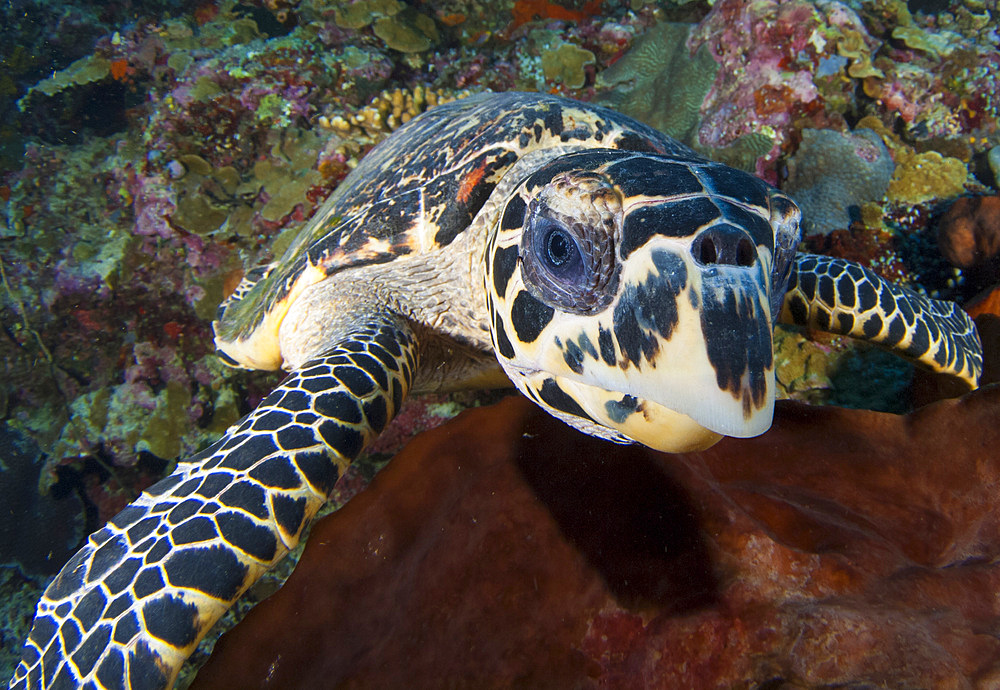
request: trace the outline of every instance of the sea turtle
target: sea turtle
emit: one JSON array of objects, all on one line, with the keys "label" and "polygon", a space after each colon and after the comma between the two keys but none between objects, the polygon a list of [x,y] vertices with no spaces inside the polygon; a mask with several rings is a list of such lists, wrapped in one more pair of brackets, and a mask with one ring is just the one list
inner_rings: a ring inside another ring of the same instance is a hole
[{"label": "sea turtle", "polygon": [[409,393],[495,383],[500,369],[523,393],[560,419],[595,436],[676,452],[705,448],[724,435],[746,437],[763,433],[771,423],[774,397],[773,327],[779,320],[869,340],[976,387],[982,355],[974,325],[960,309],[885,282],[866,268],[841,259],[797,254],[799,210],[787,196],[751,175],[709,161],[653,129],[605,108],[536,93],[480,94],[430,110],[399,129],[364,158],[276,262],[251,272],[221,310],[214,329],[221,356],[234,365],[291,371],[276,389],[214,444],[183,463],[90,537],[45,591],[11,687],[168,687],[203,634],[259,576],[292,548],[344,469],[384,429]]}]

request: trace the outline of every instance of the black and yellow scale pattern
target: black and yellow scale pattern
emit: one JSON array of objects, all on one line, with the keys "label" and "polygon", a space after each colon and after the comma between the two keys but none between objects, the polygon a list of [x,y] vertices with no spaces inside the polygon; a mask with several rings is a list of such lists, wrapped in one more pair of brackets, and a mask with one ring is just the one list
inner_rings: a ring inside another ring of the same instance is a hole
[{"label": "black and yellow scale pattern", "polygon": [[244,367],[292,369],[288,379],[216,443],[183,463],[92,536],[45,592],[10,688],[168,688],[201,637],[259,576],[292,549],[348,464],[384,429],[410,390],[440,389],[441,371],[479,383],[486,367],[503,370],[518,387],[546,410],[592,435],[674,451],[707,447],[721,436],[761,434],[770,425],[774,396],[773,327],[778,320],[863,338],[975,387],[983,361],[975,327],[961,309],[889,284],[865,269],[840,259],[796,255],[799,212],[791,199],[752,176],[706,160],[655,130],[604,108],[538,94],[484,94],[433,109],[402,127],[368,155],[315,215],[282,259],[252,271],[221,311],[215,338],[226,361]]},{"label": "black and yellow scale pattern", "polygon": [[906,288],[883,280],[868,268],[843,259],[818,255],[798,255],[790,278],[781,315],[784,322],[870,341],[891,350],[932,370],[949,372],[973,386],[977,385],[983,364],[981,349],[976,329],[967,314],[953,303],[929,298]]}]

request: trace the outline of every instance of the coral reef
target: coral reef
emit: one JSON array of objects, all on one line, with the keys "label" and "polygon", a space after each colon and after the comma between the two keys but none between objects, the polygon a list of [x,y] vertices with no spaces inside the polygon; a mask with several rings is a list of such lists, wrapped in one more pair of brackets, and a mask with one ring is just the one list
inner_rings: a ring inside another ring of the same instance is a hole
[{"label": "coral reef", "polygon": [[849,133],[827,130],[806,129],[802,133],[802,141],[796,153],[788,162],[788,180],[783,187],[803,209],[803,232],[826,234],[836,229],[848,229],[852,220],[860,219],[861,207],[864,203],[879,201],[889,186],[895,166],[887,148],[878,135],[871,130],[861,128]]},{"label": "coral reef", "polygon": [[[1000,669],[1000,643],[980,631],[997,625],[999,526],[991,505],[1000,474],[997,457],[986,450],[1000,441],[994,420],[1000,408],[1000,388],[992,388],[931,406],[907,417],[779,403],[773,430],[760,439],[726,439],[702,453],[674,456],[607,444],[572,431],[519,397],[463,416],[416,439],[353,502],[316,526],[298,567],[284,586],[222,640],[193,687],[253,684],[263,677],[285,688],[348,682],[362,686],[589,687],[723,687],[789,684],[801,687],[848,685],[960,687],[994,682]],[[979,429],[979,444],[963,442],[968,426]]]}]

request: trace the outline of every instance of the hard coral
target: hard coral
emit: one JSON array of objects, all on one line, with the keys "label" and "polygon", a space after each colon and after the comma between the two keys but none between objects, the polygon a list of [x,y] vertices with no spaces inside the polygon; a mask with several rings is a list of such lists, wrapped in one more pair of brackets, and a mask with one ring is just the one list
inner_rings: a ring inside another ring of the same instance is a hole
[{"label": "hard coral", "polygon": [[442,687],[628,687],[881,686],[962,687],[995,679],[1000,668],[1000,641],[981,633],[1000,624],[995,594],[1000,584],[1000,522],[995,503],[1000,480],[1000,458],[989,450],[1000,443],[1000,387],[927,407],[907,417],[779,402],[774,428],[757,439],[725,439],[707,452],[673,456],[602,442],[571,430],[521,398],[471,412],[418,438],[340,512],[316,525],[301,561],[286,585],[220,641],[194,687],[255,686],[265,678],[276,686]]},{"label": "hard coral", "polygon": [[788,181],[783,187],[803,208],[803,227],[807,233],[827,234],[833,230],[848,228],[852,220],[860,219],[860,210],[864,202],[879,201],[888,187],[895,167],[887,148],[878,135],[870,129],[857,129],[852,133],[843,133],[832,130],[807,129],[802,132],[802,142],[798,150],[788,163]]}]

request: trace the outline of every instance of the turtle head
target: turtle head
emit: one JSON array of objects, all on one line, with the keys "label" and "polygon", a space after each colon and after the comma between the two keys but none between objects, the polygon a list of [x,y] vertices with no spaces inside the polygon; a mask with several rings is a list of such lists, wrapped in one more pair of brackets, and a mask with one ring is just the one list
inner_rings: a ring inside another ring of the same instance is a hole
[{"label": "turtle head", "polygon": [[789,198],[751,175],[698,158],[611,150],[590,150],[558,157],[523,180],[506,200],[487,245],[485,275],[494,344],[502,367],[520,390],[555,415],[590,434],[622,442],[636,441],[672,453],[709,447],[723,435],[745,437],[761,434],[771,425],[774,398],[773,325],[778,315],[798,237],[799,212]]}]

